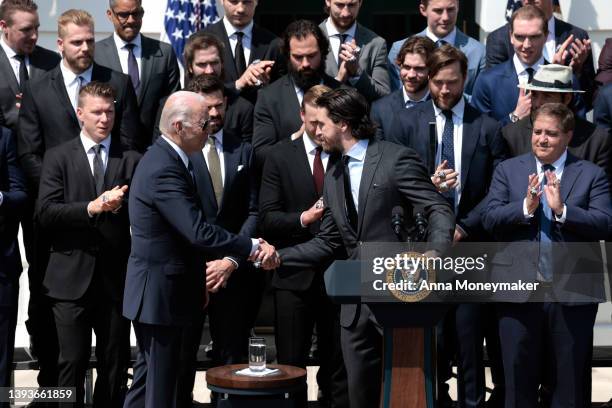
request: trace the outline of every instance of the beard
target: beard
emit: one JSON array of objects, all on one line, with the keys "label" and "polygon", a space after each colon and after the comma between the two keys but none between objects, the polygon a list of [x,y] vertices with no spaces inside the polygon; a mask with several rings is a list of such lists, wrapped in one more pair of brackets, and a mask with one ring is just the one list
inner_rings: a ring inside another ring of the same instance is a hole
[{"label": "beard", "polygon": [[320,84],[324,74],[325,70],[325,65],[322,61],[320,65],[317,69],[308,68],[304,70],[298,71],[290,62],[288,65],[288,71],[290,76],[294,82],[296,86],[304,92],[308,91],[311,87]]},{"label": "beard", "polygon": [[[409,83],[409,85],[407,85],[411,87],[414,86],[414,90],[408,91],[414,93],[418,93],[422,91],[426,88],[428,87],[429,83],[428,79],[426,79],[422,81],[422,82],[414,84],[415,83]],[[404,86],[406,89],[406,82],[405,81]]]}]

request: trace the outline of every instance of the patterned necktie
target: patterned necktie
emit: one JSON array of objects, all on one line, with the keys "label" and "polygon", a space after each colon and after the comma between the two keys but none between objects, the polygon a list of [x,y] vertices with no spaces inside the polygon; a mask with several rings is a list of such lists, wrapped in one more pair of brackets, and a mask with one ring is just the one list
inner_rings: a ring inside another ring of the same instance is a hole
[{"label": "patterned necktie", "polygon": [[321,196],[323,192],[324,174],[324,170],[322,161],[321,157],[322,147],[318,146],[316,149],[315,156],[313,164],[313,177],[316,190],[318,195]]},{"label": "patterned necktie", "polygon": [[131,79],[134,88],[137,95],[139,90],[140,84],[140,79],[138,66],[136,58],[134,53],[134,49],[137,45],[130,43],[125,45],[125,47],[128,51],[128,74]]},{"label": "patterned necktie", "polygon": [[338,65],[340,65],[340,60],[341,62],[340,55],[340,54],[342,50],[342,44],[344,44],[348,38],[348,34],[340,34],[338,35],[340,39],[340,40],[338,48],[337,59]]},{"label": "patterned necktie", "polygon": [[19,71],[19,88],[22,89],[25,83],[29,78],[26,61],[24,55],[15,55],[15,59],[16,59],[20,62]]},{"label": "patterned necktie", "polygon": [[[548,204],[545,194],[543,193],[540,199],[540,205],[538,209],[539,227],[539,255],[538,268],[540,276],[537,278],[541,281],[548,282],[552,282],[553,275],[552,248],[552,244],[553,240],[551,235],[552,231],[553,219],[552,211]],[[545,173],[546,170],[555,171],[555,167],[549,164],[542,165],[542,172],[544,173],[541,184],[541,190],[543,191],[547,181]]]},{"label": "patterned necktie", "polygon": [[93,169],[93,175],[95,183],[96,191],[96,195],[99,196],[104,192],[104,170],[103,163],[101,155],[101,151],[104,146],[100,144],[95,145],[91,148],[94,152]]},{"label": "patterned necktie", "polygon": [[342,157],[343,169],[343,178],[346,210],[347,212],[347,217],[352,228],[357,232],[357,225],[358,215],[357,211],[353,197],[351,188],[350,173],[348,165],[350,160],[350,156],[346,155]]},{"label": "patterned necktie", "polygon": [[207,154],[207,160],[208,168],[212,183],[216,201],[218,209],[220,207],[223,194],[223,185],[220,161],[220,158],[216,148],[216,136],[209,136],[207,143],[209,147]]},{"label": "patterned necktie", "polygon": [[239,31],[235,33],[237,38],[234,55],[235,61],[235,65],[239,78],[246,70],[246,60],[244,51],[243,42],[244,33]]},{"label": "patterned necktie", "polygon": [[528,79],[527,83],[531,84],[530,83],[532,82],[534,74],[534,69],[531,67],[527,68],[526,68],[525,72],[526,71],[528,75]]},{"label": "patterned necktie", "polygon": [[444,40],[437,40],[436,43],[436,47],[438,48],[444,45],[448,44],[448,42]]},{"label": "patterned necktie", "polygon": [[[447,162],[447,168],[451,169],[455,169],[454,154],[454,127],[452,115],[453,115],[452,110],[443,110],[442,112],[445,117],[445,123],[442,136],[441,159],[442,163],[445,159]],[[454,189],[450,189],[442,194],[449,201],[454,211],[455,205],[455,198]]]}]

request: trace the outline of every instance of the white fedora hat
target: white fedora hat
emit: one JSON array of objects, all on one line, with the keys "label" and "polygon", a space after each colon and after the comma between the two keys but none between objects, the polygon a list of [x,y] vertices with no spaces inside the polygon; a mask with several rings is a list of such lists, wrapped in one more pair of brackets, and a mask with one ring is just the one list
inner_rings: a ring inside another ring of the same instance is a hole
[{"label": "white fedora hat", "polygon": [[532,91],[552,92],[575,93],[584,93],[584,91],[573,89],[573,72],[571,67],[555,64],[549,64],[547,65],[542,65],[535,74],[531,82],[517,85],[519,88]]}]

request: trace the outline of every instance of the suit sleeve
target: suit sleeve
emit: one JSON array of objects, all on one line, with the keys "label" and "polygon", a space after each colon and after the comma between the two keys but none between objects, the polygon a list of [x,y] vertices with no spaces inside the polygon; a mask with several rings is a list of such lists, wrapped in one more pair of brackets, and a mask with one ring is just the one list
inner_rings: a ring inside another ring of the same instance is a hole
[{"label": "suit sleeve", "polygon": [[257,101],[255,105],[254,113],[253,146],[255,153],[256,162],[260,167],[263,163],[270,147],[279,141],[274,122],[274,118],[270,109],[270,103],[268,95],[266,92],[259,92]]},{"label": "suit sleeve", "polygon": [[[493,83],[489,83],[495,78],[490,78],[485,73],[478,76],[474,86],[470,104],[482,113],[493,117],[493,108],[492,93],[496,91]],[[506,115],[498,121],[503,125],[510,123],[509,116]]]},{"label": "suit sleeve", "polygon": [[122,99],[121,120],[119,132],[120,132],[120,139],[122,144],[126,150],[133,150],[144,151],[145,147],[149,145],[151,141],[147,138],[151,135],[146,135],[142,132],[138,106],[136,95],[130,78],[127,76],[127,82],[123,88],[122,93]]},{"label": "suit sleeve", "polygon": [[36,102],[30,86],[29,80],[25,85],[23,89],[22,101],[19,116],[17,139],[17,148],[19,160],[28,182],[28,186],[35,195],[38,190],[42,163],[42,158],[45,148],[42,131],[42,126]]},{"label": "suit sleeve", "polygon": [[8,172],[8,191],[2,191],[3,199],[0,208],[0,214],[8,215],[9,212],[14,213],[19,211],[27,199],[25,178],[17,163],[16,154],[16,149],[11,132],[7,129],[0,129],[3,134],[5,140],[4,153],[4,160],[6,164]]},{"label": "suit sleeve", "polygon": [[381,104],[376,102],[372,104],[370,116],[371,119],[374,123],[376,127],[376,140],[385,140],[384,129],[382,122]]},{"label": "suit sleeve", "polygon": [[387,69],[386,56],[387,52],[385,41],[381,38],[376,38],[372,41],[374,47],[372,67],[370,75],[366,70],[363,70],[358,80],[352,85],[370,101],[373,101],[390,93],[390,83],[389,74]]},{"label": "suit sleeve", "polygon": [[601,89],[598,94],[597,98],[594,104],[594,121],[597,126],[608,128],[612,128],[612,85],[608,85]]},{"label": "suit sleeve", "polygon": [[486,43],[486,67],[490,67],[507,61],[510,57],[507,53],[507,48],[506,43],[504,37],[504,33],[508,34],[507,30],[501,28],[492,32],[488,37]]}]

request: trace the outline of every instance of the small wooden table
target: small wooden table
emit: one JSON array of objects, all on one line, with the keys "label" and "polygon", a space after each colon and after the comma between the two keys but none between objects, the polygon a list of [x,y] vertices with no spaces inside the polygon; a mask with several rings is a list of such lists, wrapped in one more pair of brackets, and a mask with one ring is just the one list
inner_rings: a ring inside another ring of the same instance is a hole
[{"label": "small wooden table", "polygon": [[243,407],[254,408],[291,408],[295,406],[295,401],[289,398],[289,394],[306,390],[306,369],[285,365],[267,365],[268,368],[281,370],[278,374],[261,377],[254,377],[239,375],[235,373],[249,366],[245,364],[235,364],[212,368],[206,371],[206,381],[209,389],[220,394],[217,404],[217,408],[239,408]]}]

